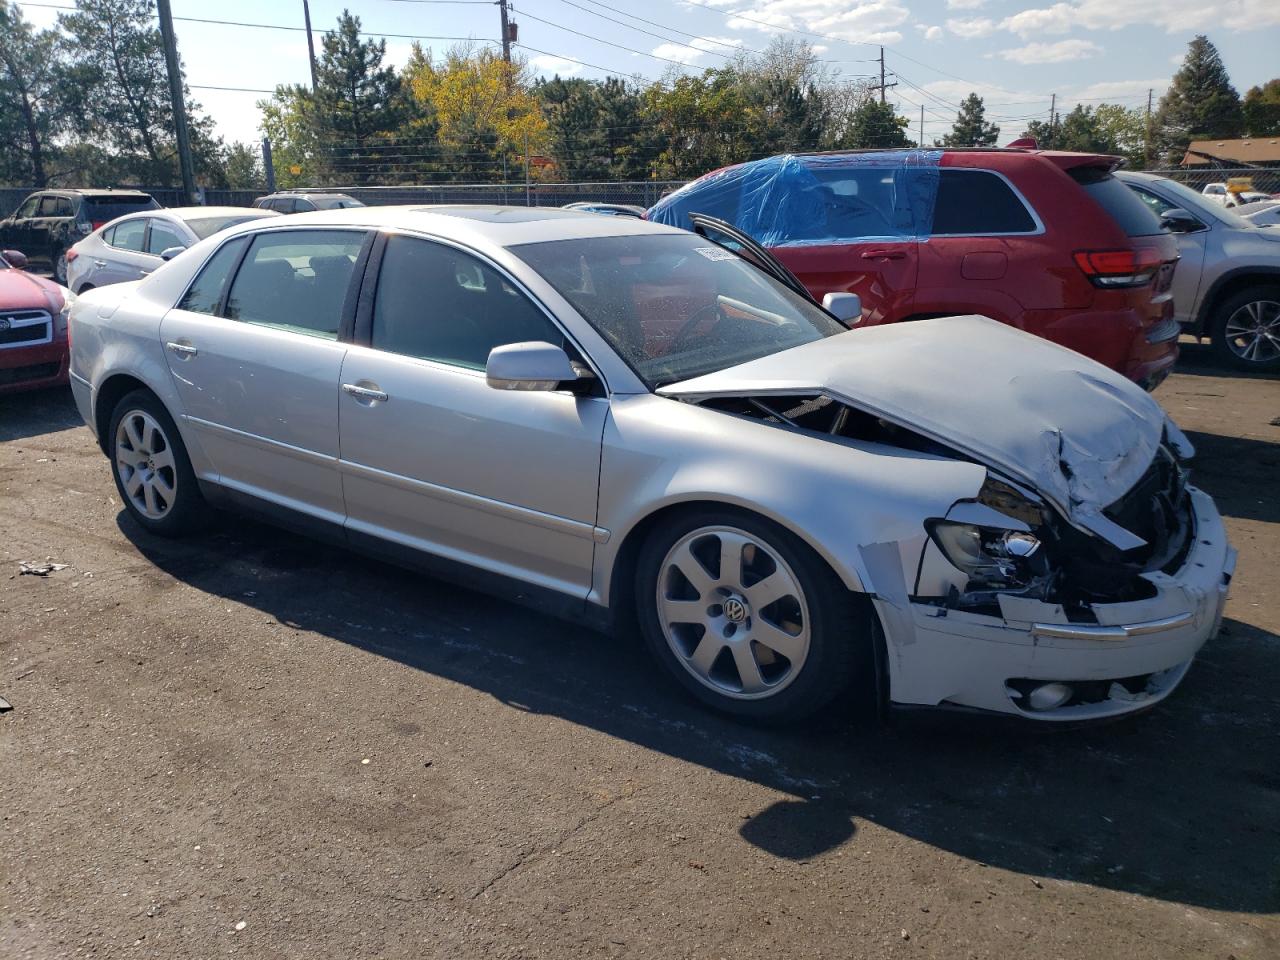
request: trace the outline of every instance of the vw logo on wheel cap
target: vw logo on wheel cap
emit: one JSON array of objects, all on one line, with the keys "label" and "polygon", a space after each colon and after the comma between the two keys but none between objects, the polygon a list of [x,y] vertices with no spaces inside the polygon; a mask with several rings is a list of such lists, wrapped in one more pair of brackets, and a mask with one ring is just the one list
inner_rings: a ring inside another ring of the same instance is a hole
[{"label": "vw logo on wheel cap", "polygon": [[746,605],[742,600],[736,597],[729,597],[724,604],[724,609],[726,617],[730,622],[740,623],[746,620],[748,613]]},{"label": "vw logo on wheel cap", "polygon": [[0,331],[9,330],[11,326],[11,322],[10,318],[6,317],[0,317]]}]

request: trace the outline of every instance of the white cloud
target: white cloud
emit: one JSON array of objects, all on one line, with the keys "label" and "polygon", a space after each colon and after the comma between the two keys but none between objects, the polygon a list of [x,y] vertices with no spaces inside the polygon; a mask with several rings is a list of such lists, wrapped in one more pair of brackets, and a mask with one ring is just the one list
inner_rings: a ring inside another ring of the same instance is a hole
[{"label": "white cloud", "polygon": [[1114,30],[1133,25],[1151,26],[1173,33],[1214,28],[1253,32],[1268,27],[1280,25],[1280,4],[1272,0],[1225,0],[1212,4],[1197,0],[1076,0],[1070,3],[1060,2],[1047,7],[1029,8],[1007,18],[1001,25],[1025,37],[1035,33],[1066,33],[1072,26],[1090,30]]},{"label": "white cloud", "polygon": [[968,39],[986,37],[997,29],[995,22],[988,18],[972,18],[970,19],[948,19],[946,23],[947,29],[952,33],[960,37]]},{"label": "white cloud", "polygon": [[1065,95],[1065,100],[1069,103],[1079,100],[1096,102],[1106,98],[1113,98],[1118,101],[1137,101],[1144,97],[1149,89],[1154,91],[1154,97],[1158,100],[1169,84],[1169,76],[1152,79],[1141,79],[1114,81],[1099,81]]},{"label": "white cloud", "polygon": [[1076,21],[1077,10],[1068,3],[1057,3],[1047,8],[1025,10],[1003,20],[999,26],[1024,38],[1038,34],[1061,34],[1069,32]]},{"label": "white cloud", "polygon": [[672,60],[688,65],[699,61],[709,52],[729,54],[730,48],[741,46],[742,40],[734,38],[712,37],[700,37],[692,40],[687,44],[663,43],[653,49],[652,54],[663,59]]},{"label": "white cloud", "polygon": [[1101,47],[1091,41],[1080,39],[1069,39],[1051,43],[1033,42],[1022,47],[1002,50],[997,54],[1000,58],[1023,64],[1037,64],[1066,62],[1091,58],[1102,51]]},{"label": "white cloud", "polygon": [[529,60],[529,65],[535,72],[549,74],[558,74],[565,77],[575,76],[583,70],[583,65],[560,57],[549,55],[537,55]]},{"label": "white cloud", "polygon": [[920,32],[924,40],[929,41],[938,41],[942,39],[944,35],[942,27],[935,25],[915,24],[915,29]]},{"label": "white cloud", "polygon": [[971,10],[980,8],[986,4],[987,0],[947,0],[946,5],[948,9],[967,10]]},{"label": "white cloud", "polygon": [[750,0],[733,11],[727,24],[733,30],[753,30],[771,34],[787,30],[804,30],[827,34],[841,39],[875,43],[895,43],[903,40],[903,34],[897,29],[910,18],[910,12],[901,0]]}]

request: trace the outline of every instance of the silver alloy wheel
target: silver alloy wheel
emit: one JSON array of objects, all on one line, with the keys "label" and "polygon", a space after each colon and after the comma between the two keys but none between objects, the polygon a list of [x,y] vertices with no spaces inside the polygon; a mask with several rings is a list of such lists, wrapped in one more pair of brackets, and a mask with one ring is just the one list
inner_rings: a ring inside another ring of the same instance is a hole
[{"label": "silver alloy wheel", "polygon": [[738,528],[718,526],[700,528],[683,536],[665,556],[658,580],[656,601],[659,619],[668,645],[682,665],[700,682],[721,695],[739,699],[761,699],[778,693],[799,675],[810,649],[809,609],[798,578],[778,553],[761,539]]},{"label": "silver alloy wheel", "polygon": [[132,409],[122,417],[117,428],[115,449],[116,467],[123,487],[133,506],[147,519],[158,520],[166,516],[174,504],[177,484],[177,472],[172,447],[161,425],[146,410]]},{"label": "silver alloy wheel", "polygon": [[57,283],[65,286],[67,281],[67,267],[66,254],[64,252],[59,254],[54,263],[54,278]]},{"label": "silver alloy wheel", "polygon": [[1257,300],[1242,305],[1228,318],[1224,328],[1224,340],[1232,353],[1244,360],[1255,363],[1267,363],[1280,357],[1280,302],[1268,300]]}]

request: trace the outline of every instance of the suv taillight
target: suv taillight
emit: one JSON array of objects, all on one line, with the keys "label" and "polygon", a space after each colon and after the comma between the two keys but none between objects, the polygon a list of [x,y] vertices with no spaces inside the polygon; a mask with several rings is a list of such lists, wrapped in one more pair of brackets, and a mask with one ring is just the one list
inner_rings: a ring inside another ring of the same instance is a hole
[{"label": "suv taillight", "polygon": [[1150,282],[1163,262],[1159,250],[1152,248],[1077,251],[1073,254],[1075,262],[1093,285],[1103,288],[1130,288],[1144,286]]}]

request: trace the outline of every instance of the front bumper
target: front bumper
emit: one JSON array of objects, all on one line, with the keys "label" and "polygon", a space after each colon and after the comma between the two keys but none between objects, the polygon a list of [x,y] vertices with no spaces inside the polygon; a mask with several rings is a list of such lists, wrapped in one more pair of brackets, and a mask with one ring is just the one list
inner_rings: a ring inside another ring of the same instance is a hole
[{"label": "front bumper", "polygon": [[[1237,556],[1210,496],[1192,487],[1190,493],[1195,523],[1195,540],[1182,567],[1174,575],[1157,572],[1144,575],[1156,592],[1153,598],[1092,606],[1097,623],[1069,623],[1060,606],[1021,600],[1002,606],[1004,617],[989,616],[910,602],[905,612],[877,599],[886,629],[892,702],[900,704],[961,706],[1049,721],[1080,721],[1109,718],[1144,709],[1167,697],[1182,679],[1196,653],[1219,628]],[[1080,693],[1065,705],[1047,710],[1032,710],[1024,691],[1037,682],[1069,684]]]},{"label": "front bumper", "polygon": [[31,347],[11,347],[0,350],[0,395],[63,385],[68,382],[68,348],[65,339]]}]

